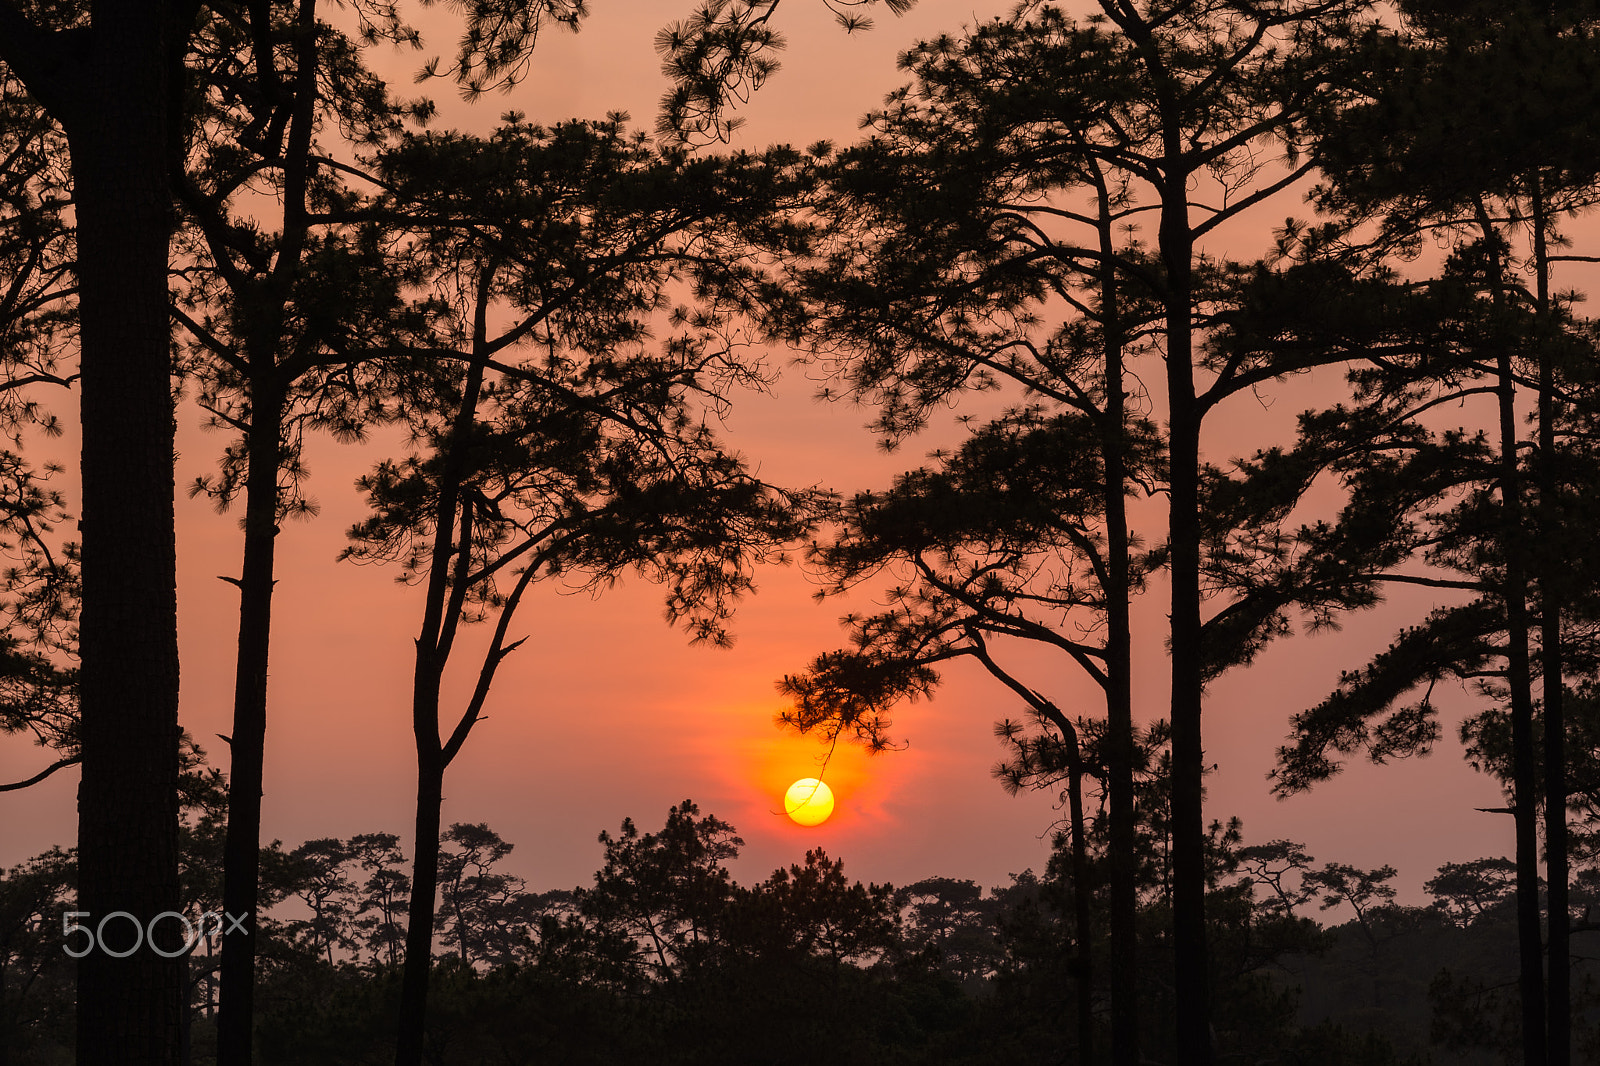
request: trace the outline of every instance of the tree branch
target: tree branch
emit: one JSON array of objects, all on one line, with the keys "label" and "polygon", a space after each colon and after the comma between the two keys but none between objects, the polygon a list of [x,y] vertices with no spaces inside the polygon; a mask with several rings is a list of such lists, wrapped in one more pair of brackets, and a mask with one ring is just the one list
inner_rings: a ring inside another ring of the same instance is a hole
[{"label": "tree branch", "polygon": [[57,771],[66,767],[78,764],[81,760],[81,756],[74,755],[59,760],[45,769],[31,777],[22,781],[5,784],[0,784],[0,792],[13,791],[28,787],[45,779]]}]

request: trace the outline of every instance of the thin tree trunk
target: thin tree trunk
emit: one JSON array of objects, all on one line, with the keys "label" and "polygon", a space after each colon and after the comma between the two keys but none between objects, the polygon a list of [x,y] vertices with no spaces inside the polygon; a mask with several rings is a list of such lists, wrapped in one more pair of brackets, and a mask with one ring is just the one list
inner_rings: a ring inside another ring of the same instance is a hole
[{"label": "thin tree trunk", "polygon": [[11,1002],[21,1002],[20,994],[14,1001],[9,987],[7,961],[4,956],[0,956],[0,1066],[14,1066],[10,1042],[3,1036],[15,1031],[18,1023],[8,1016],[5,1005]]},{"label": "thin tree trunk", "polygon": [[[77,907],[86,925],[103,927],[112,948],[132,945],[132,926],[178,908],[178,668],[173,490],[173,435],[166,283],[171,210],[166,164],[172,110],[165,65],[173,47],[164,4],[96,3],[92,10],[91,52],[95,85],[79,87],[84,111],[64,117],[71,149],[77,229],[82,403],[82,616],[80,622],[81,777]],[[184,985],[182,958],[163,958],[146,943],[120,960],[98,945],[78,962],[77,1053],[80,1066],[170,1066],[178,1061]],[[155,928],[163,952],[182,946],[182,926],[169,917]]]},{"label": "thin tree trunk", "polygon": [[[419,767],[412,880],[395,1061],[397,1066],[421,1066],[426,1025],[426,1010],[433,941],[434,910],[437,886],[443,767],[438,748],[436,727],[431,758],[418,736]],[[427,715],[425,706],[414,715],[419,732]],[[437,699],[433,700],[433,719],[437,722]],[[427,702],[419,693],[419,702]]]},{"label": "thin tree trunk", "polygon": [[[1543,968],[1543,941],[1538,882],[1538,812],[1527,612],[1527,580],[1522,543],[1523,528],[1520,477],[1518,469],[1515,391],[1509,347],[1503,342],[1496,344],[1498,387],[1504,575],[1501,592],[1507,623],[1507,678],[1511,701],[1513,800],[1517,878],[1516,900],[1519,949],[1519,980],[1524,1066],[1546,1066],[1545,995]],[[1498,311],[1503,301],[1497,255],[1490,266],[1493,305]],[[1486,240],[1493,241],[1495,236],[1480,205],[1480,225]]]},{"label": "thin tree trunk", "polygon": [[247,441],[248,459],[244,548],[240,584],[241,599],[231,752],[228,821],[225,841],[223,911],[241,920],[244,927],[222,937],[220,967],[221,995],[217,1037],[220,1066],[248,1066],[252,1058],[253,1004],[257,942],[261,800],[263,792],[271,618],[279,497],[278,480],[282,458],[283,389],[270,379],[252,391],[251,420]]},{"label": "thin tree trunk", "polygon": [[1571,1058],[1570,930],[1564,694],[1562,630],[1564,576],[1562,572],[1560,487],[1555,438],[1555,406],[1550,294],[1550,266],[1546,231],[1548,219],[1540,178],[1534,177],[1533,216],[1536,275],[1536,336],[1539,382],[1538,407],[1538,517],[1540,547],[1538,580],[1542,661],[1544,796],[1548,936],[1546,1007],[1548,1066],[1568,1066]]},{"label": "thin tree trunk", "polygon": [[1071,856],[1074,886],[1074,915],[1076,948],[1075,971],[1078,1036],[1078,1062],[1086,1064],[1094,1062],[1094,1019],[1093,1002],[1094,984],[1092,898],[1093,894],[1088,856],[1082,790],[1084,775],[1076,735],[1068,735],[1071,748],[1069,775],[1069,814],[1072,836]]},{"label": "thin tree trunk", "polygon": [[1134,743],[1131,682],[1130,542],[1126,504],[1126,402],[1118,280],[1112,265],[1115,252],[1108,191],[1100,181],[1100,246],[1107,265],[1102,269],[1100,297],[1104,339],[1105,398],[1101,429],[1105,480],[1104,510],[1107,542],[1106,635],[1107,762],[1109,814],[1111,1019],[1111,1054],[1113,1066],[1136,1066],[1139,1060],[1137,906],[1137,856],[1133,780]]},{"label": "thin tree trunk", "polygon": [[1073,887],[1074,932],[1075,950],[1069,969],[1076,987],[1078,1035],[1076,1061],[1087,1064],[1094,1061],[1094,1041],[1093,996],[1094,987],[1092,899],[1093,887],[1082,793],[1085,770],[1078,733],[1071,721],[1056,705],[1022,683],[995,662],[978,630],[969,630],[968,637],[973,643],[973,652],[988,671],[1015,692],[1056,727],[1062,739],[1067,761],[1069,818],[1071,837],[1071,876]]},{"label": "thin tree trunk", "polygon": [[[285,157],[283,233],[271,275],[231,294],[249,326],[246,356],[250,368],[245,533],[240,584],[241,599],[230,771],[229,812],[224,858],[224,912],[243,919],[244,932],[223,937],[219,978],[222,986],[217,1033],[219,1066],[249,1066],[253,1058],[255,964],[258,947],[259,861],[271,631],[271,605],[275,579],[275,548],[281,497],[278,481],[284,457],[283,429],[290,375],[279,364],[284,319],[307,239],[306,202],[316,95],[317,39],[314,0],[300,0],[297,16],[295,102]],[[276,80],[275,68],[257,70],[261,84]]]},{"label": "thin tree trunk", "polygon": [[[413,727],[418,763],[418,786],[412,886],[395,1061],[397,1066],[420,1066],[422,1059],[436,896],[443,775],[448,759],[440,734],[440,689],[466,590],[464,585],[470,566],[471,512],[461,504],[468,452],[483,381],[483,363],[475,359],[466,372],[460,404],[448,435],[439,483],[424,621],[417,643],[413,698]],[[495,266],[489,265],[480,279],[474,325],[474,355],[485,348],[487,310]]]}]

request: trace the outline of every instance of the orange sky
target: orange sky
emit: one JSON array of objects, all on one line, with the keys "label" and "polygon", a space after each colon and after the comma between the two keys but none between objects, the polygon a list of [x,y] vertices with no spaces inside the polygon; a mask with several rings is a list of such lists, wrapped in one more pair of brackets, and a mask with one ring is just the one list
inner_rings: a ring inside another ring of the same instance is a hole
[{"label": "orange sky", "polygon": [[[487,715],[446,777],[444,821],[485,821],[518,847],[508,864],[540,890],[586,882],[601,863],[596,835],[631,815],[646,832],[660,826],[668,806],[687,797],[738,827],[747,844],[735,876],[750,882],[822,845],[856,878],[902,883],[937,874],[995,883],[1046,860],[1052,796],[1007,797],[988,774],[1001,751],[990,733],[995,719],[1019,714],[1016,701],[975,669],[952,667],[936,700],[901,709],[894,732],[910,749],[873,758],[841,749],[826,773],[839,807],[829,823],[803,830],[781,816],[784,787],[817,771],[818,747],[775,730],[775,678],[840,643],[843,601],[812,602],[813,583],[793,567],[765,572],[759,595],[741,607],[732,651],[693,648],[662,623],[658,589],[633,581],[597,600],[545,590],[526,602],[512,631],[533,638],[503,666]],[[409,721],[410,645],[419,623],[419,590],[395,585],[393,570],[333,563],[346,527],[364,513],[351,484],[382,452],[320,442],[308,457],[322,517],[288,526],[280,538],[263,834],[292,846],[307,838],[386,830],[409,834],[414,776]],[[1511,852],[1510,820],[1472,811],[1499,803],[1498,790],[1464,766],[1452,730],[1431,759],[1377,769],[1361,765],[1306,796],[1274,802],[1264,779],[1291,713],[1312,703],[1430,604],[1427,590],[1408,590],[1387,608],[1349,620],[1342,633],[1284,642],[1210,688],[1206,712],[1208,759],[1221,764],[1210,785],[1210,816],[1242,816],[1247,840],[1300,839],[1318,859],[1400,867],[1405,896],[1414,900],[1439,863]],[[853,138],[858,117],[902,80],[893,57],[911,42],[1008,9],[1009,4],[925,0],[904,20],[882,15],[872,33],[844,36],[816,0],[787,0],[781,12],[790,45],[782,70],[746,110],[745,145]],[[553,31],[542,41],[529,77],[511,96],[462,105],[440,84],[441,125],[484,129],[511,106],[540,121],[626,110],[647,126],[663,87],[651,41],[660,24],[689,6],[669,0],[600,0],[581,34]],[[919,440],[886,457],[860,427],[868,412],[814,402],[803,369],[788,368],[775,396],[737,403],[727,430],[769,481],[852,490],[882,484],[933,445]],[[183,723],[220,762],[230,713],[236,594],[216,576],[237,572],[237,515],[216,516],[205,501],[178,500]],[[75,835],[74,775],[64,773],[26,792],[1,795],[0,863],[10,864]],[[1246,396],[1215,421],[1210,454],[1237,455],[1283,433],[1315,398],[1303,381],[1260,404]],[[1138,607],[1136,700],[1144,718],[1160,716],[1166,695],[1162,591],[1157,585]],[[224,439],[200,431],[193,408],[180,415],[178,485],[212,469]],[[1096,714],[1101,698],[1071,670],[1039,658],[1031,681]],[[43,754],[16,740],[0,745],[0,778],[32,774]],[[1259,231],[1303,207],[1265,207]],[[457,684],[471,667],[467,645],[457,652]],[[1444,701],[1459,713],[1473,705],[1465,694]],[[436,7],[428,21],[447,26],[451,16]]]}]

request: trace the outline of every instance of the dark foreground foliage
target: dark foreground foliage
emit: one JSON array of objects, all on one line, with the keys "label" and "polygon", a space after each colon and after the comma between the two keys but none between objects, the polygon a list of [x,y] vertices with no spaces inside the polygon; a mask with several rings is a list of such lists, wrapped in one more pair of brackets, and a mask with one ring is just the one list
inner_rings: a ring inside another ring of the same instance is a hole
[{"label": "dark foreground foliage", "polygon": [[[441,1066],[539,1063],[810,1064],[821,1054],[839,1064],[1076,1064],[1072,866],[1064,837],[1043,877],[1026,872],[987,892],[973,882],[938,876],[901,888],[855,882],[820,848],[754,886],[738,885],[726,868],[743,844],[732,826],[684,801],[650,834],[629,822],[602,837],[604,864],[588,887],[537,894],[499,866],[513,848],[485,825],[456,824],[442,835],[441,889],[426,1059]],[[1314,860],[1292,841],[1244,846],[1237,822],[1212,826],[1217,1049],[1233,1061],[1335,1066],[1512,1062],[1516,1056],[1514,888],[1505,859],[1446,865],[1429,885],[1430,907],[1395,905],[1392,867],[1369,870]],[[269,1066],[358,1066],[392,1061],[406,895],[406,858],[390,833],[263,848],[263,897],[275,903],[267,925],[256,1037],[258,1060]],[[15,1066],[71,1062],[73,1026],[71,968],[60,931],[74,892],[73,854],[54,849],[0,877],[0,1064]],[[1182,1062],[1178,1049],[1156,1043],[1172,1010],[1166,820],[1158,788],[1150,789],[1142,820],[1142,1009],[1151,1020],[1152,1062]],[[186,780],[186,901],[196,913],[215,907],[221,775],[202,772],[196,759]],[[214,1063],[217,936],[199,938],[188,960],[191,996],[185,1061]],[[1578,1047],[1600,1048],[1600,1001],[1591,965],[1576,969]],[[1092,889],[1097,932],[1091,955],[1106,954],[1104,888]],[[1097,872],[1106,860],[1101,824],[1092,851]],[[1349,918],[1338,926],[1318,923],[1322,912]]]}]

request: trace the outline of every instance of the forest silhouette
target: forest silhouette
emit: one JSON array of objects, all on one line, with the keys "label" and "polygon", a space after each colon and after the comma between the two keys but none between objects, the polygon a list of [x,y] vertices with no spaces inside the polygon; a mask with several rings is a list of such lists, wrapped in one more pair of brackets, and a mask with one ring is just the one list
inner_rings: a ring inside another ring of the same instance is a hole
[{"label": "forest silhouette", "polygon": [[[820,847],[753,886],[735,883],[727,868],[743,844],[734,827],[684,800],[649,832],[629,821],[600,836],[596,877],[572,890],[534,891],[502,865],[514,847],[485,824],[451,824],[440,837],[436,947],[426,1043],[429,1060],[452,1063],[540,1062],[805,1063],[821,1046],[842,1063],[1054,1062],[1078,1032],[1065,990],[1076,980],[1075,881],[1067,833],[1058,833],[1050,866],[987,889],[963,878],[932,877],[904,887],[860,883]],[[1246,847],[1237,820],[1211,830],[1209,910],[1216,952],[1218,1045],[1240,1055],[1322,1063],[1498,1062],[1517,1052],[1515,1000],[1500,979],[1515,968],[1514,865],[1503,859],[1447,865],[1428,883],[1428,906],[1395,904],[1392,866],[1368,871],[1315,859],[1290,840]],[[390,1061],[411,882],[398,836],[382,832],[263,848],[261,961],[256,1056],[264,1063],[378,1063]],[[56,1062],[71,1044],[73,978],[54,923],[29,923],[28,914],[71,909],[72,856],[56,849],[12,870],[0,885],[11,984],[6,1036],[14,1062]],[[1139,919],[1146,950],[1139,979],[1150,1014],[1169,1015],[1170,827],[1156,748],[1142,745]],[[227,791],[224,777],[188,746],[183,832],[184,914],[218,910]],[[215,1051],[220,934],[209,930],[190,955],[191,1005],[182,1033],[188,1062],[212,1062]],[[1108,833],[1103,814],[1091,827],[1090,876],[1104,882]],[[1108,950],[1104,893],[1088,893],[1096,957]],[[1183,1061],[1157,1032],[1148,1035],[1152,1058]],[[1322,916],[1336,906],[1355,916],[1335,925]],[[1585,996],[1580,1017],[1593,1017],[1596,1005]]]},{"label": "forest silhouette", "polygon": [[[1596,333],[1566,272],[1600,258],[1573,245],[1600,192],[1595,3],[1107,0],[1073,11],[1035,1],[907,50],[904,85],[867,116],[857,143],[729,151],[741,104],[779,69],[780,0],[707,0],[656,37],[668,88],[652,136],[613,116],[540,125],[512,110],[486,135],[438,129],[430,101],[397,97],[374,67],[378,48],[425,46],[406,7],[383,3],[0,0],[0,464],[5,590],[0,727],[48,748],[38,772],[2,787],[8,802],[69,766],[81,773],[78,837],[0,878],[0,1063],[380,1062],[1026,1062],[1573,1063],[1600,1058],[1598,975],[1578,947],[1600,887],[1595,550]],[[689,642],[721,644],[761,565],[796,555],[831,596],[875,589],[878,607],[844,617],[847,646],[792,666],[782,728],[887,753],[898,707],[936,692],[948,663],[972,662],[1016,712],[996,723],[1001,787],[1059,795],[1063,813],[1049,869],[992,890],[946,876],[899,888],[855,883],[819,848],[751,888],[731,880],[736,830],[685,800],[653,834],[625,820],[591,886],[540,894],[497,867],[512,848],[483,823],[442,824],[445,783],[509,656],[539,654],[515,628],[541,591],[652,581]],[[314,512],[304,455],[321,434],[371,454],[344,560],[390,566],[416,591],[410,706],[417,778],[409,850],[389,831],[263,847],[261,824],[279,533]],[[1393,869],[1316,861],[1289,839],[1247,845],[1239,821],[1205,810],[1205,690],[1285,636],[1344,626],[1396,585],[1431,590],[1432,608],[1290,721],[1271,787],[1282,795],[1314,788],[1355,756],[1381,762],[1427,752],[1450,727],[1504,792],[1515,854],[1447,863],[1428,884],[1429,907],[1397,905]],[[242,511],[237,658],[226,776],[179,729],[173,430],[180,395],[231,441],[190,493]],[[955,445],[869,493],[767,483],[718,428],[754,394],[781,387],[768,362],[783,344],[826,380],[824,395],[865,404],[886,447],[916,438],[935,412],[989,393]],[[542,32],[583,22],[581,0],[478,0],[453,6],[458,47],[420,72],[473,99],[525,76]],[[1292,377],[1323,389],[1292,435],[1239,458],[1208,455],[1204,435]],[[1159,716],[1136,715],[1133,610],[1151,596],[1166,619],[1167,701]],[[29,452],[78,403],[82,498],[66,500]],[[1035,680],[1040,653],[1103,697],[1087,714]],[[1244,219],[1295,212],[1249,257],[1214,247]],[[912,0],[816,0],[850,32]],[[1467,686],[1480,710],[1448,725],[1432,699],[1439,684]],[[465,664],[456,637],[477,622],[491,635]]]}]

